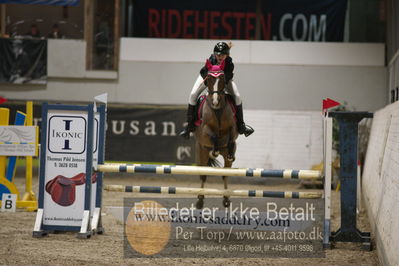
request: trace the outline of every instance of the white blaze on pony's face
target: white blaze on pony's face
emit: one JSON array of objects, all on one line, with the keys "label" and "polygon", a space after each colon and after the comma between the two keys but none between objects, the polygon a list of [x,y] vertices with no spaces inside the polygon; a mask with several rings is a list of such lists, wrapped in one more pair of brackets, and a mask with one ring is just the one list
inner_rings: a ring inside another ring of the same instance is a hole
[{"label": "white blaze on pony's face", "polygon": [[213,104],[215,106],[217,106],[219,102],[218,86],[219,82],[219,78],[216,78],[216,80],[213,87],[213,92],[214,92],[212,96]]}]

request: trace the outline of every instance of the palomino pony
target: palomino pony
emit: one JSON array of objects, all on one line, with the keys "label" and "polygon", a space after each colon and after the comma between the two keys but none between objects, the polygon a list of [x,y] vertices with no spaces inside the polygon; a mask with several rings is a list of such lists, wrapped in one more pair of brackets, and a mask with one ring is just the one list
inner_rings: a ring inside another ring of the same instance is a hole
[{"label": "palomino pony", "polygon": [[[200,166],[218,166],[216,158],[220,153],[224,159],[224,168],[230,168],[235,159],[236,143],[235,141],[238,136],[233,108],[229,102],[225,90],[224,61],[219,65],[212,65],[208,59],[206,65],[208,70],[208,74],[206,78],[208,91],[203,106],[201,116],[202,123],[197,128],[195,132],[196,139],[197,163]],[[198,195],[198,200],[196,206],[198,209],[202,209],[204,202],[204,195]],[[230,204],[229,196],[224,196],[223,205],[227,208]],[[201,174],[201,188],[204,188],[207,176]],[[223,176],[224,185],[224,189],[227,189],[227,176]]]}]

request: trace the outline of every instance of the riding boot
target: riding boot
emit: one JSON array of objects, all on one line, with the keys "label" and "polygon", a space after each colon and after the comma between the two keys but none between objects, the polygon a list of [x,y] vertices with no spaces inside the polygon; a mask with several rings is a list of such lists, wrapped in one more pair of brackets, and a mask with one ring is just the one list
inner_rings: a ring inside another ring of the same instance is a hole
[{"label": "riding boot", "polygon": [[187,125],[186,127],[179,135],[187,139],[190,137],[190,133],[194,131],[195,129],[195,105],[188,104],[187,117]]},{"label": "riding boot", "polygon": [[239,134],[243,134],[247,137],[253,133],[254,131],[255,130],[251,127],[245,124],[243,120],[243,113],[242,104],[238,105],[236,105],[236,110],[237,126],[238,132]]}]

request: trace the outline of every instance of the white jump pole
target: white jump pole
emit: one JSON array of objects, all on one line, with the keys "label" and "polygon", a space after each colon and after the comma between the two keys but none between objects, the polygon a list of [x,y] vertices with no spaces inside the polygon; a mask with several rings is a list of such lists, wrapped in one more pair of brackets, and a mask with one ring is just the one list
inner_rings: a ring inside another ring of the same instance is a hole
[{"label": "white jump pole", "polygon": [[256,197],[289,198],[297,199],[301,198],[312,199],[317,199],[322,197],[322,192],[302,192],[280,191],[247,190],[228,190],[205,188],[176,187],[145,186],[135,186],[113,185],[106,185],[103,189],[107,191],[120,192],[145,193],[168,194],[182,194],[201,195],[224,196]]},{"label": "white jump pole", "polygon": [[332,168],[331,170],[332,162],[332,143],[333,123],[332,118],[328,116],[328,112],[323,119],[323,126],[324,146],[323,144],[324,150],[324,192],[325,208],[324,233],[323,244],[324,248],[330,247],[330,243],[329,236],[330,238],[331,214],[331,192]]},{"label": "white jump pole", "polygon": [[317,179],[321,178],[321,172],[313,170],[292,170],[288,169],[282,170],[271,170],[256,168],[223,168],[199,166],[193,166],[177,165],[173,166],[169,165],[164,165],[160,166],[152,165],[124,164],[105,164],[101,165],[98,165],[96,170],[99,172],[112,172],[116,173],[120,172],[133,173],[143,173],[164,174],[187,175],[196,175],[219,176],[242,176],[253,177],[276,178],[299,179]]}]

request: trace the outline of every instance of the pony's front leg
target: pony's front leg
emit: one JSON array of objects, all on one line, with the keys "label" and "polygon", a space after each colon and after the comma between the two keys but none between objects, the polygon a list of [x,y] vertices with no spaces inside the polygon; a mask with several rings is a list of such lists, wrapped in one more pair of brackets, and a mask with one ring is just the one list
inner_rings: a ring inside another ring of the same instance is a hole
[{"label": "pony's front leg", "polygon": [[228,148],[227,146],[228,151],[227,160],[231,162],[234,162],[235,160],[236,144],[236,143],[234,140],[230,140],[228,144]]},{"label": "pony's front leg", "polygon": [[215,135],[211,137],[211,140],[213,144],[213,148],[210,152],[209,154],[210,158],[215,159],[219,156],[220,152],[219,150],[219,146],[218,139],[216,135]]},{"label": "pony's front leg", "polygon": [[235,161],[236,143],[235,138],[233,137],[235,134],[234,130],[236,129],[231,128],[230,132],[229,139],[227,146],[227,157],[228,161],[233,162]]},{"label": "pony's front leg", "polygon": [[206,126],[204,128],[205,133],[208,135],[210,142],[211,146],[212,144],[212,149],[213,150],[209,151],[209,156],[211,159],[215,159],[219,156],[220,152],[219,149],[219,145],[217,136],[210,127]]}]

